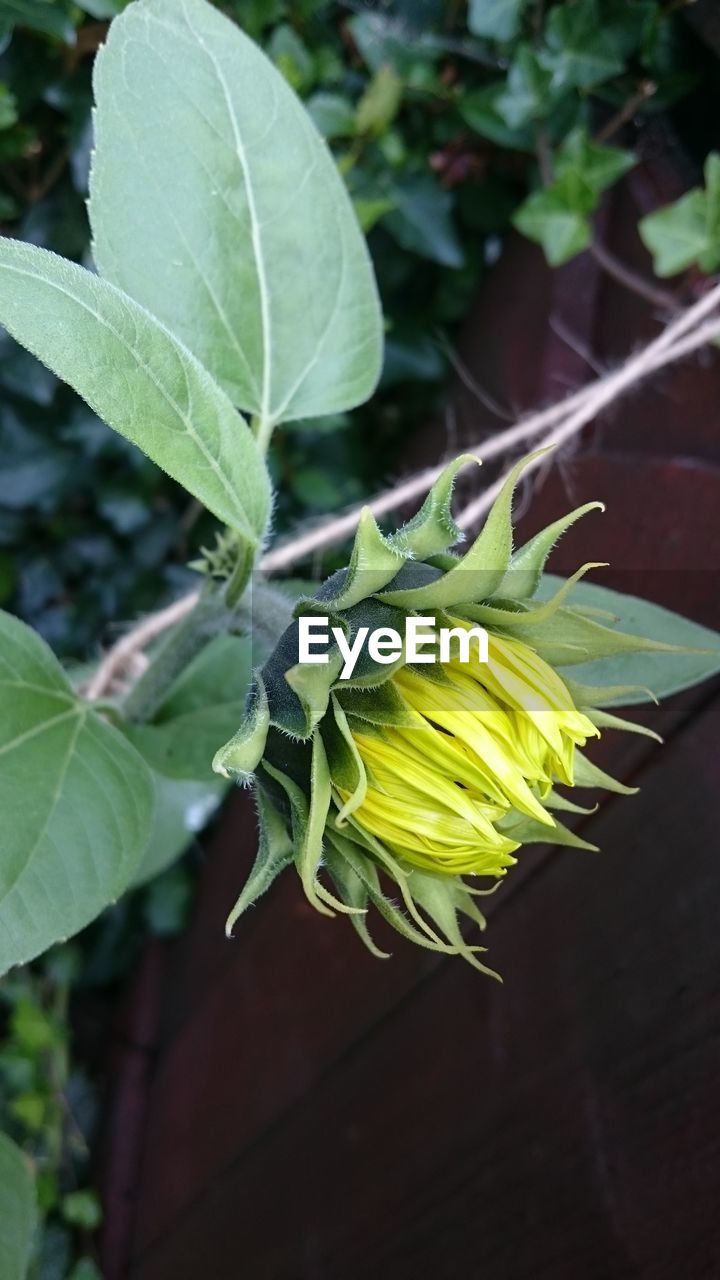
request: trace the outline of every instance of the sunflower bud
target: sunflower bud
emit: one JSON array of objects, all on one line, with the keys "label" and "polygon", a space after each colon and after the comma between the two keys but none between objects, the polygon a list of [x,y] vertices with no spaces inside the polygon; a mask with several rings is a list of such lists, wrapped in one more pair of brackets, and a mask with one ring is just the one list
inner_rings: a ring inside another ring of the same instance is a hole
[{"label": "sunflower bud", "polygon": [[[324,914],[346,913],[371,952],[381,955],[368,930],[367,911],[372,906],[403,935],[426,948],[463,957],[490,974],[478,957],[485,948],[467,942],[459,919],[464,916],[484,928],[476,896],[492,891],[515,864],[524,845],[535,840],[592,849],[558,820],[558,810],[586,812],[556,788],[599,786],[625,793],[630,791],[589,762],[582,750],[603,723],[634,727],[601,712],[598,705],[616,700],[619,689],[586,689],[557,670],[611,655],[661,649],[668,646],[619,632],[565,602],[574,584],[592,565],[585,565],[548,600],[535,598],[552,545],[579,517],[603,505],[591,502],[550,525],[513,553],[511,518],[512,491],[525,461],[515,466],[474,543],[461,558],[448,551],[462,537],[449,512],[454,479],[466,456],[446,467],[417,516],[390,537],[383,536],[368,510],[360,520],[350,564],[297,606],[295,619],[254,681],[243,727],[217,755],[213,767],[225,776],[256,785],[261,841],[255,866],[227,924],[229,933],[240,913],[262,893],[284,866],[294,862],[309,901]],[[405,644],[394,649],[389,637],[408,635],[408,623],[413,634],[432,623],[421,653]],[[323,629],[334,636],[327,653],[310,657],[305,639]],[[380,638],[374,648],[361,643],[371,632]]]}]

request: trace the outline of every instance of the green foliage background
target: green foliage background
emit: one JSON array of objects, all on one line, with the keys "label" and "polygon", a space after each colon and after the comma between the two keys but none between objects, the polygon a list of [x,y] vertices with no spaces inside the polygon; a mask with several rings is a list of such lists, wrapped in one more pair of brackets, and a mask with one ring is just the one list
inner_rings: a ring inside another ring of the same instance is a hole
[{"label": "green foliage background", "polygon": [[[438,405],[448,370],[447,345],[512,220],[543,242],[551,260],[562,260],[564,247],[582,247],[588,208],[598,199],[580,174],[564,175],[518,214],[519,206],[538,185],[537,137],[554,149],[574,129],[608,118],[648,81],[656,87],[640,111],[678,109],[691,119],[700,162],[705,153],[693,104],[708,100],[711,66],[674,5],[650,0],[606,1],[584,0],[541,7],[523,0],[403,0],[373,5],[311,0],[238,0],[220,5],[267,51],[302,98],[336,154],[370,241],[387,321],[387,356],[381,388],[369,407],[316,422],[294,424],[276,433],[272,463],[280,488],[278,529],[360,498],[398,466],[408,434]],[[140,453],[101,424],[87,407],[7,338],[0,352],[0,602],[34,625],[62,657],[84,660],[112,625],[168,600],[190,581],[185,564],[212,535],[214,522]],[[3,230],[83,262],[88,257],[88,226],[85,206],[91,145],[91,73],[94,52],[124,0],[0,0],[0,220]],[[696,199],[686,215],[694,220],[697,257],[704,249]],[[661,224],[659,252],[672,259]]]}]

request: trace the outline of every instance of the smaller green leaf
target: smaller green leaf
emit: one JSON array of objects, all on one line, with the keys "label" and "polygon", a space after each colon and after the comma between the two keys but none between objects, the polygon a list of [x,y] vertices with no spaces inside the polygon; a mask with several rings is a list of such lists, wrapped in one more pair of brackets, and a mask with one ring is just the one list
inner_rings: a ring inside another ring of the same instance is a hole
[{"label": "smaller green leaf", "polygon": [[518,209],[512,219],[514,226],[524,234],[541,245],[550,265],[557,266],[567,261],[590,245],[592,233],[589,217],[597,202],[596,192],[575,172],[570,170],[546,188],[530,196]]},{"label": "smaller green leaf", "polygon": [[13,1009],[10,1021],[11,1034],[14,1041],[23,1051],[34,1057],[38,1054],[62,1043],[63,1036],[59,1026],[39,1004],[29,999],[20,999]]},{"label": "smaller green leaf", "polygon": [[360,54],[372,72],[377,72],[382,65],[391,65],[403,79],[413,78],[420,65],[434,63],[442,53],[432,35],[412,26],[401,17],[386,13],[365,11],[349,19],[348,26]]},{"label": "smaller green leaf", "polygon": [[26,1280],[31,1247],[36,1224],[36,1202],[34,1186],[29,1164],[14,1143],[4,1134],[0,1133],[0,1274],[4,1280]]},{"label": "smaller green leaf", "polygon": [[152,776],[155,789],[155,815],[148,843],[132,883],[134,887],[144,884],[161,874],[187,850],[195,837],[201,833],[218,809],[228,789],[229,783],[217,777],[210,781],[186,781],[169,778],[153,771]]},{"label": "smaller green leaf", "polygon": [[528,44],[521,44],[518,48],[508,73],[505,90],[495,98],[495,107],[510,129],[518,129],[545,115],[552,104],[552,99],[549,93],[551,74],[540,63],[532,47]]},{"label": "smaller green leaf", "polygon": [[357,133],[376,137],[385,131],[393,121],[401,104],[403,85],[401,80],[391,65],[383,65],[376,72],[357,106],[355,114],[355,126]]},{"label": "smaller green leaf", "polygon": [[308,112],[319,132],[328,140],[353,136],[355,132],[355,112],[351,101],[339,94],[321,91],[314,94],[305,104]]},{"label": "smaller green leaf", "polygon": [[703,257],[707,262],[711,247],[708,240],[708,218],[706,193],[697,187],[675,202],[643,218],[639,224],[639,234],[652,255],[654,268],[657,275],[664,277],[675,275]]},{"label": "smaller green leaf", "polygon": [[25,27],[59,39],[69,44],[73,43],[75,38],[74,26],[70,16],[55,0],[3,0],[0,15],[0,23]]},{"label": "smaller green leaf", "polygon": [[587,184],[590,189],[598,195],[636,164],[634,155],[629,151],[592,142],[585,127],[578,127],[569,134],[555,153],[554,162],[555,175],[559,178],[568,173],[574,173]]},{"label": "smaller green leaf", "polygon": [[393,185],[389,193],[395,208],[385,216],[384,224],[402,247],[447,267],[458,268],[464,264],[463,252],[452,217],[453,197],[428,175],[413,175]]},{"label": "smaller green leaf", "polygon": [[88,1231],[96,1231],[102,1220],[102,1212],[97,1196],[91,1190],[78,1190],[69,1193],[64,1196],[61,1203],[61,1212],[65,1220],[72,1225]]},{"label": "smaller green leaf", "polygon": [[216,637],[198,656],[173,687],[151,722],[147,724],[130,724],[124,727],[125,734],[153,769],[165,777],[181,780],[212,782],[212,760],[218,746],[230,737],[243,717],[251,670],[251,643],[249,639],[226,635]]},{"label": "smaller green leaf", "polygon": [[468,16],[468,26],[471,33],[477,36],[501,42],[512,40],[518,33],[523,12],[527,6],[529,0],[470,0]]},{"label": "smaller green leaf", "polygon": [[9,1114],[30,1134],[39,1134],[46,1128],[48,1116],[48,1099],[45,1094],[34,1091],[28,1091],[12,1098],[8,1104]]},{"label": "smaller green leaf", "polygon": [[532,151],[535,146],[531,130],[527,128],[511,128],[500,106],[500,101],[506,91],[506,81],[502,80],[464,94],[459,103],[459,111],[466,123],[476,132],[492,141],[498,146],[527,151]]},{"label": "smaller green leaf", "polygon": [[710,273],[720,268],[720,154],[713,152],[708,155],[704,167],[705,189],[695,188],[672,204],[645,217],[639,224],[640,236],[653,255],[655,272],[661,276],[673,275],[696,262],[703,271]]},{"label": "smaller green leaf", "polygon": [[576,3],[555,5],[549,12],[545,26],[546,47],[540,55],[544,63],[553,73],[553,87],[589,89],[621,73],[625,67],[612,31],[604,24],[600,7],[596,0],[576,0]]}]

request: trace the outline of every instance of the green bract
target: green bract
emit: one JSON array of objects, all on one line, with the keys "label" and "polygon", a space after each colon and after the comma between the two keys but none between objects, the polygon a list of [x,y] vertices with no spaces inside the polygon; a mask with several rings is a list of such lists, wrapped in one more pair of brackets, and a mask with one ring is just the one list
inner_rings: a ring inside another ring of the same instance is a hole
[{"label": "green bract", "polygon": [[[261,834],[257,862],[228,922],[228,929],[289,862],[294,862],[309,900],[322,913],[346,912],[371,950],[380,955],[367,930],[366,913],[370,903],[403,935],[436,951],[462,955],[478,967],[477,947],[466,944],[457,917],[462,914],[485,926],[473,895],[482,891],[462,878],[468,873],[498,879],[513,862],[512,852],[532,840],[590,848],[547,810],[585,812],[554,789],[555,782],[629,792],[575,749],[603,726],[643,730],[600,709],[643,690],[560,678],[554,668],[573,668],[633,653],[674,650],[672,645],[615,630],[567,601],[586,565],[545,600],[536,598],[549,552],[564,530],[601,503],[588,503],[548,526],[517,551],[512,550],[511,502],[523,460],[512,470],[479,535],[462,557],[448,552],[461,535],[449,511],[453,482],[466,456],[446,466],[417,516],[391,536],[383,536],[369,510],[362,516],[349,565],[297,606],[296,616],[324,616],[351,640],[361,627],[389,627],[403,635],[408,617],[431,616],[438,625],[478,625],[486,629],[495,658],[471,676],[454,664],[416,665],[403,655],[381,666],[364,649],[350,679],[340,680],[341,654],[335,645],[325,666],[299,662],[299,622],[287,628],[268,661],[255,676],[244,723],[237,735],[215,756],[214,769],[241,782],[256,781]],[[417,816],[417,847],[408,844],[406,809]],[[388,898],[380,876],[390,880],[403,906]]]}]

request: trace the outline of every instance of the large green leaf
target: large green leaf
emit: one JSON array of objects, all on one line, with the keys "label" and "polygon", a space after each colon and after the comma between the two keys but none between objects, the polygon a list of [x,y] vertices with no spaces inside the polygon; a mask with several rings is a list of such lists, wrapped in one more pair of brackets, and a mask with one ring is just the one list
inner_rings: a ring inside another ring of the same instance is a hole
[{"label": "large green leaf", "polygon": [[5,239],[0,242],[0,322],[23,345],[79,393],[103,420],[139,447],[223,521],[256,543],[265,529],[271,493],[266,468],[248,426],[199,362],[155,319],[118,289],[82,268],[36,246]]},{"label": "large green leaf", "polygon": [[[611,617],[601,619],[607,625],[614,623],[620,631],[642,636],[671,645],[682,646],[695,651],[682,653],[666,652],[619,654],[590,663],[575,665],[567,672],[573,680],[586,685],[646,686],[659,699],[691,687],[720,672],[720,635],[713,631],[649,601],[581,580],[573,587],[569,601],[572,606],[602,611]],[[549,599],[565,580],[551,574],[545,574],[537,594],[538,598]],[[648,695],[639,686],[635,692],[623,696],[617,700],[626,705],[648,701]]]},{"label": "large green leaf", "polygon": [[259,416],[266,430],[277,422],[332,413],[364,401],[375,387],[381,363],[381,320],[372,270],[349,198],[325,143],[285,80],[256,46],[206,0],[137,0],[113,23],[107,44],[96,61],[96,145],[90,205],[95,257],[100,272],[150,309],[180,336],[242,409]]},{"label": "large green leaf", "polygon": [[0,1133],[0,1274],[3,1280],[25,1280],[36,1219],[36,1204],[34,1182],[28,1164],[15,1144],[4,1134]]},{"label": "large green leaf", "polygon": [[0,811],[3,817],[3,855],[0,864],[0,972],[31,959],[52,944],[78,931],[124,891],[132,878],[149,837],[153,811],[153,785],[147,767],[129,743],[77,697],[52,653],[31,629],[6,613],[0,613]]}]

